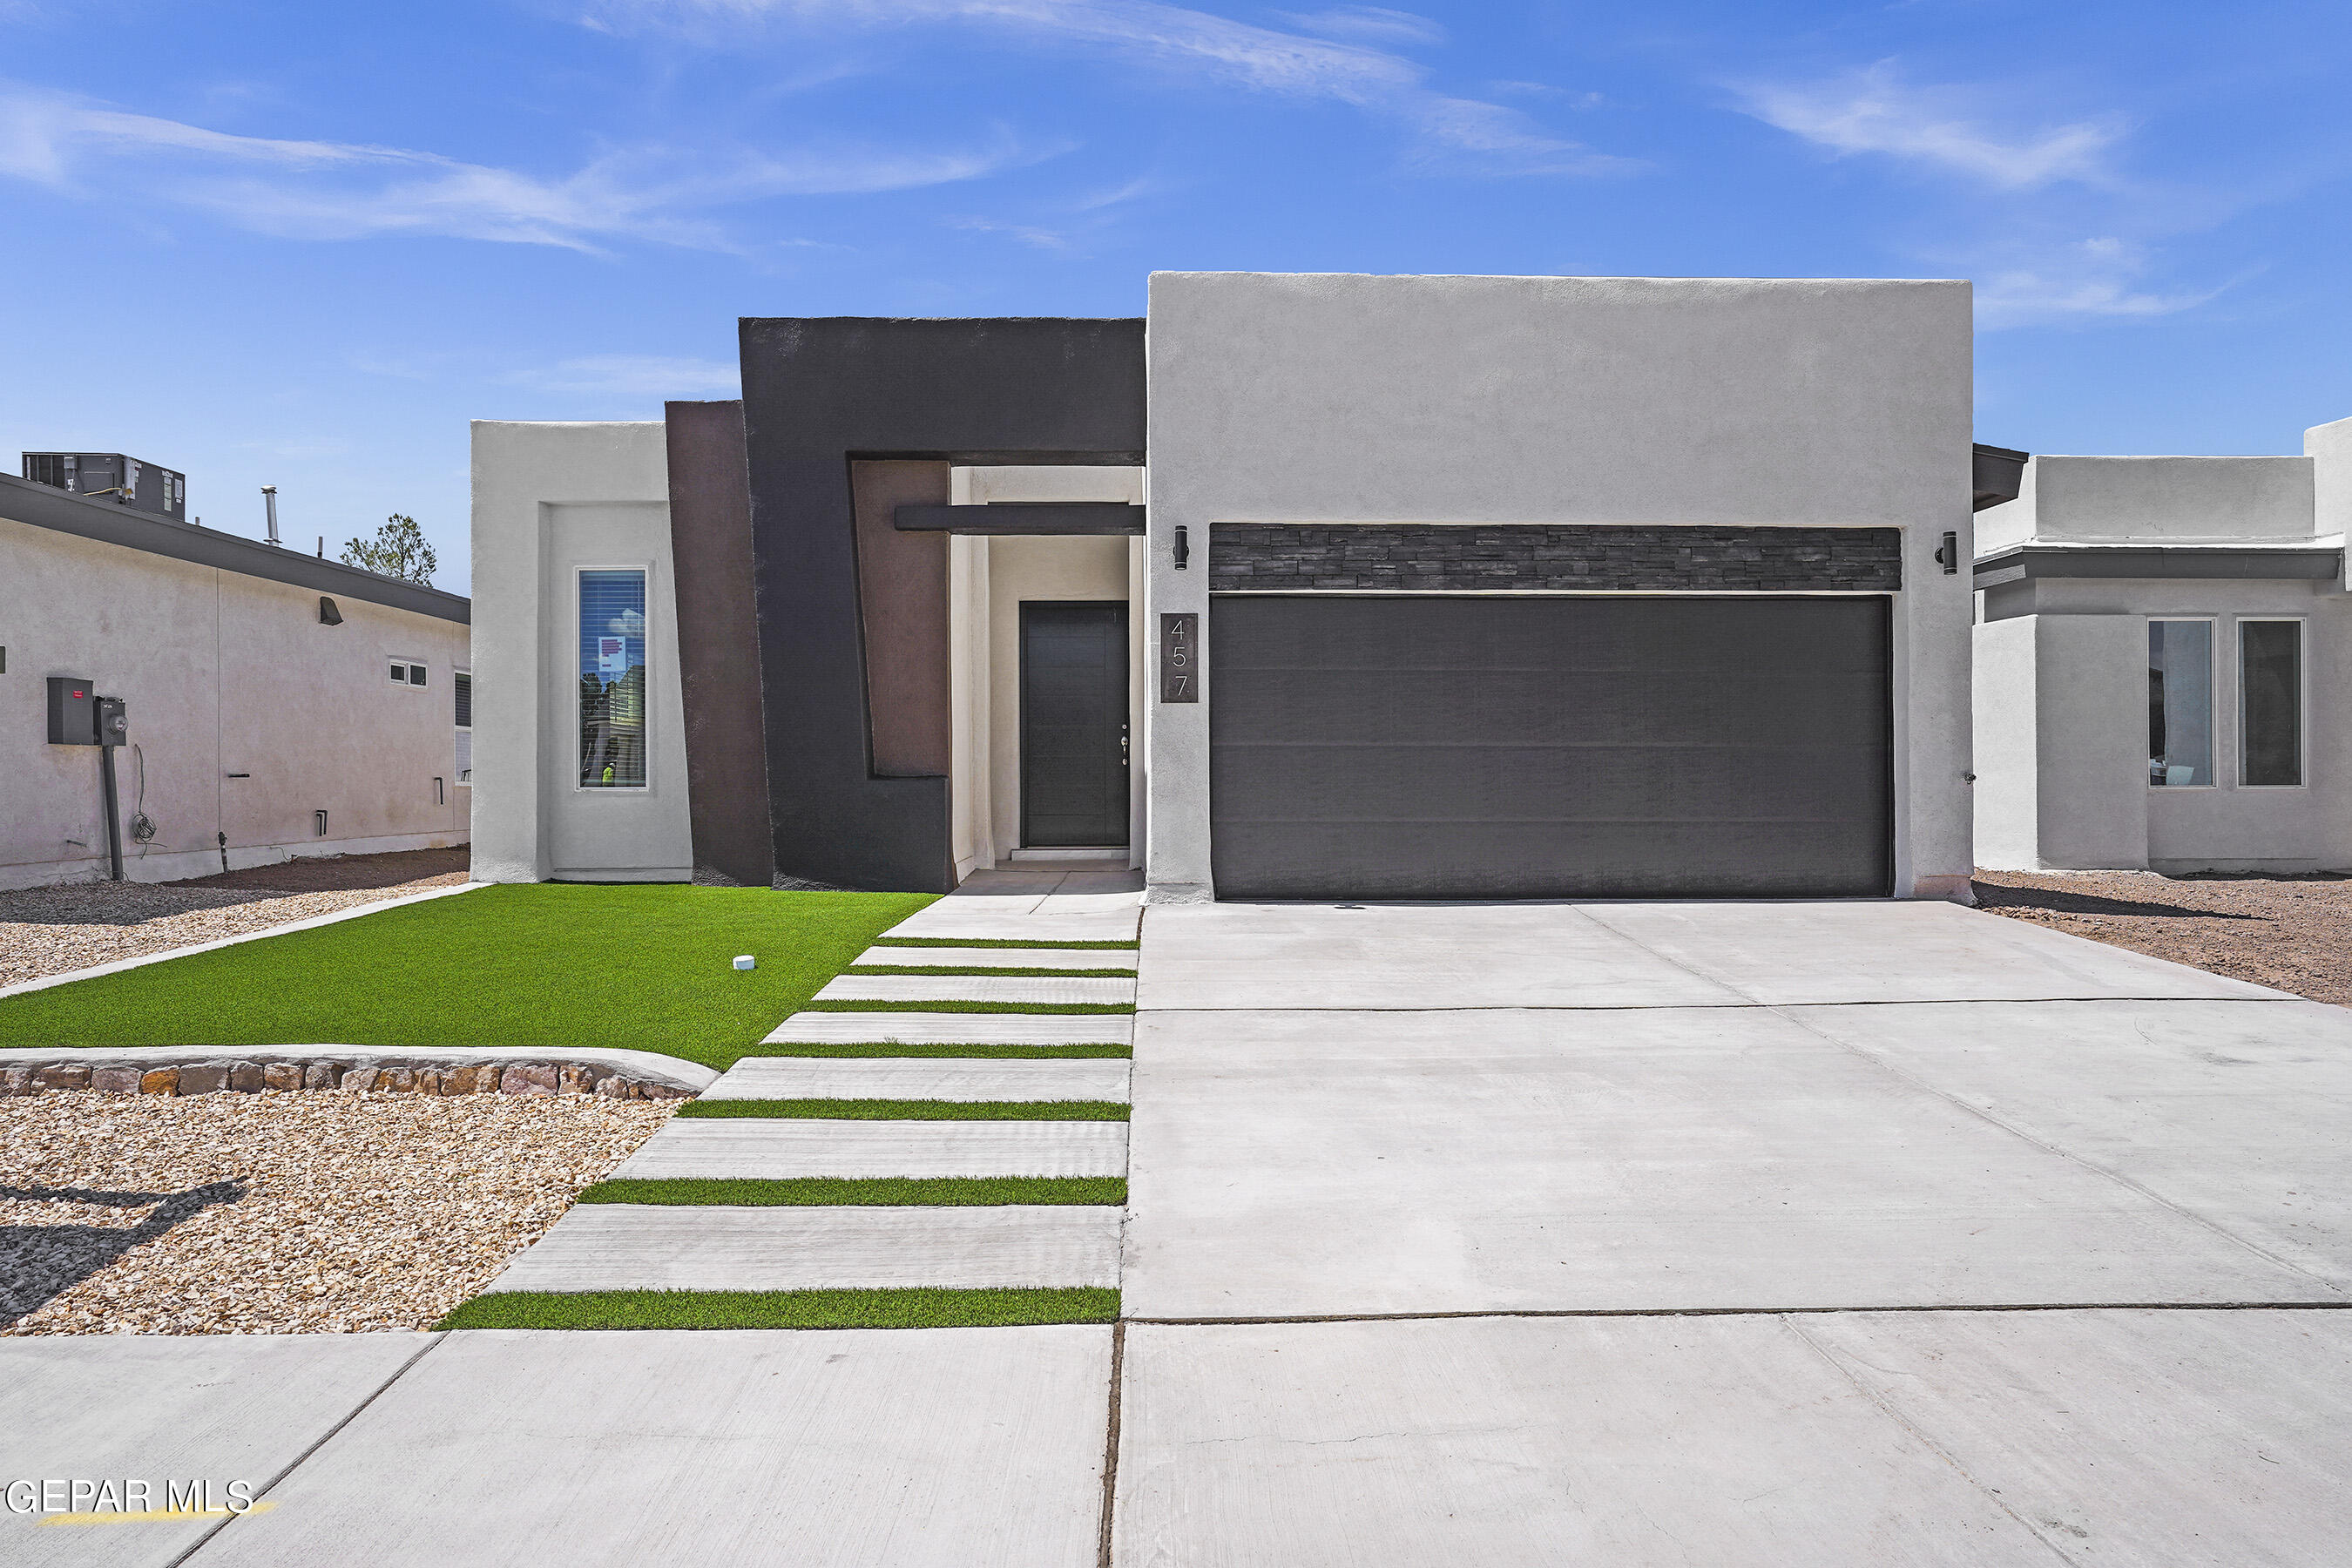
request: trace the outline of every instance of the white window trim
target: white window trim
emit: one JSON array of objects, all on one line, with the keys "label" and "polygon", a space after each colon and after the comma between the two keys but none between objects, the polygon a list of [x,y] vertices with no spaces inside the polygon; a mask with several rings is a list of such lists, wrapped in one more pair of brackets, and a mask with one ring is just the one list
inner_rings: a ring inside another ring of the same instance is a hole
[{"label": "white window trim", "polygon": [[[2309,790],[2309,740],[2311,719],[2311,669],[2309,617],[2305,616],[2256,614],[2232,616],[2231,657],[2233,664],[2232,698],[2235,721],[2234,787],[2252,791],[2288,793]],[[2297,772],[2302,782],[2294,784],[2252,784],[2244,782],[2247,745],[2244,704],[2245,674],[2242,627],[2251,623],[2284,623],[2298,626],[2296,648],[2298,682]]]},{"label": "white window trim", "polygon": [[[430,690],[429,679],[431,661],[424,658],[386,652],[381,658],[379,666],[387,669],[386,681],[412,691]],[[428,684],[421,685],[408,679],[392,682],[389,673],[389,667],[395,663],[409,667],[423,667],[428,670]]]},{"label": "white window trim", "polygon": [[[2209,769],[2212,778],[2207,784],[2177,785],[2158,783],[2149,778],[2143,786],[2151,791],[2217,790],[2222,787],[2221,780],[2220,721],[2223,711],[2221,698],[2221,619],[2217,614],[2150,614],[2145,616],[2147,625],[2201,622],[2209,626],[2208,653],[2209,707],[2208,719],[2209,742],[2214,752]],[[2143,634],[2143,648],[2147,639]]]},{"label": "white window trim", "polygon": [[[654,793],[658,780],[654,758],[655,703],[653,657],[655,649],[655,563],[644,561],[578,563],[572,567],[572,611],[568,629],[568,688],[571,788],[574,795],[587,797],[632,798]],[[579,779],[580,720],[577,662],[582,615],[583,578],[589,572],[637,571],[644,574],[646,595],[646,778],[642,785],[589,785]]]}]

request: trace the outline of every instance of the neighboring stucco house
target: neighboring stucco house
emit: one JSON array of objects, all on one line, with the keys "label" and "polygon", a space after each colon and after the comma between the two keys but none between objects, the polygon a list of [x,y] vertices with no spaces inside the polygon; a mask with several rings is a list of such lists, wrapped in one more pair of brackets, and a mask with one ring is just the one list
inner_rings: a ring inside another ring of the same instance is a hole
[{"label": "neighboring stucco house", "polygon": [[0,889],[110,876],[99,744],[49,742],[49,678],[127,704],[127,743],[113,749],[126,879],[166,881],[306,856],[457,846],[468,841],[469,603],[466,598],[46,484],[0,475]]},{"label": "neighboring stucco house", "polygon": [[1971,868],[1969,711],[1970,505],[1982,487],[1970,437],[1972,321],[1965,282],[1155,274],[1144,320],[744,320],[741,404],[672,404],[661,424],[476,426],[475,580],[486,686],[475,861],[477,877],[664,879],[708,867],[744,881],[941,890],[1015,852],[1096,849],[1141,865],[1152,900],[1639,896],[1965,897]]},{"label": "neighboring stucco house", "polygon": [[1974,639],[1978,859],[1988,868],[2287,871],[2352,867],[2352,729],[2342,700],[2352,679],[2352,615],[2347,613],[2344,535],[2352,523],[2352,419],[2308,430],[2303,457],[2033,457],[2016,499],[1979,514],[1974,579],[1981,605]]}]

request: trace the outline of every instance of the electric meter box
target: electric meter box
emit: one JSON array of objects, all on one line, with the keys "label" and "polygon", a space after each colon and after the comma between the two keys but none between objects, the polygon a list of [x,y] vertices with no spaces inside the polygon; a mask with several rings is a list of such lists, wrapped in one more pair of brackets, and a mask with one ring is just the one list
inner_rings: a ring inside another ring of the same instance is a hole
[{"label": "electric meter box", "polygon": [[95,725],[97,742],[102,746],[115,746],[128,743],[127,701],[123,699],[100,697],[95,701]]},{"label": "electric meter box", "polygon": [[23,452],[21,477],[94,499],[107,499],[135,510],[177,521],[186,521],[185,475],[119,454],[99,453]]},{"label": "electric meter box", "polygon": [[98,726],[97,701],[92,682],[83,678],[52,677],[47,679],[47,742],[54,745],[93,745],[100,743]]}]

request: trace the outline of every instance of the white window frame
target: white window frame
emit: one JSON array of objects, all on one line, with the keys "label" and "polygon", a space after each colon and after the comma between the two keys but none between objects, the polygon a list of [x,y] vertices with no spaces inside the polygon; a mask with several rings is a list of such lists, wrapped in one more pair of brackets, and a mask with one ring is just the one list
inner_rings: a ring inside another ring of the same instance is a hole
[{"label": "white window frame", "polygon": [[[569,731],[571,785],[573,795],[593,797],[631,798],[655,792],[657,777],[654,756],[654,668],[656,581],[654,562],[582,563],[572,567],[571,616],[567,629],[567,701],[570,710]],[[578,650],[582,624],[583,576],[591,572],[633,571],[642,573],[645,584],[646,651],[646,777],[642,785],[587,785],[580,778],[580,731]]]},{"label": "white window frame", "polygon": [[[2233,664],[2232,699],[2235,731],[2233,784],[2236,788],[2267,792],[2290,792],[2309,790],[2309,738],[2311,720],[2311,668],[2309,617],[2305,616],[2254,614],[2232,616],[2231,658]],[[2245,672],[2242,626],[2256,623],[2291,623],[2298,627],[2296,645],[2298,683],[2297,770],[2300,782],[2293,784],[2256,784],[2246,783],[2247,727],[2244,697]]]},{"label": "white window frame", "polygon": [[428,672],[428,683],[419,683],[405,676],[393,683],[413,691],[423,691],[430,689],[429,681],[430,662],[423,658],[386,653],[380,661],[387,669],[387,679],[390,680],[389,667],[394,664],[403,665],[406,669],[425,668]]},{"label": "white window frame", "polygon": [[[2177,785],[2158,783],[2151,778],[2145,781],[2145,788],[2153,791],[2212,790],[2222,787],[2221,719],[2223,711],[2221,683],[2221,640],[2220,634],[2222,617],[2214,614],[2149,614],[2144,618],[2149,627],[2159,624],[2202,623],[2208,626],[2208,739],[2212,753],[2209,765],[2210,780],[2207,784]],[[2147,638],[2144,632],[2142,642],[2145,648]]]}]

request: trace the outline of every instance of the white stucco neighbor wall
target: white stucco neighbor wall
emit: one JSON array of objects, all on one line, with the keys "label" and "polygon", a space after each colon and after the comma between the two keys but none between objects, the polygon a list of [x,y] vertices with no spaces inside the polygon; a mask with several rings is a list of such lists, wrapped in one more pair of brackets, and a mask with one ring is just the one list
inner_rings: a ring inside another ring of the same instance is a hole
[{"label": "white stucco neighbor wall", "polygon": [[[0,642],[7,648],[0,706],[0,889],[106,877],[108,870],[97,747],[47,744],[47,677],[88,677],[100,693],[127,700],[132,742],[116,753],[127,879],[163,881],[219,873],[224,852],[234,869],[308,856],[437,847],[467,843],[468,790],[457,783],[453,672],[468,665],[468,628],[464,624],[336,595],[342,625],[320,625],[318,591],[0,519]],[[387,667],[394,657],[426,664],[426,686],[394,685]],[[142,808],[157,833],[143,847],[130,839],[130,816]],[[326,836],[315,833],[317,810],[329,812]]]},{"label": "white stucco neighbor wall", "polygon": [[[1968,575],[1947,575],[1932,558],[1947,530],[1971,552],[1971,293],[1966,282],[1436,277],[1162,272],[1152,277],[1148,331],[1150,475],[1149,650],[1162,611],[1203,614],[1203,700],[1197,705],[1146,704],[1150,788],[1147,875],[1157,901],[1212,897],[1207,738],[1216,650],[1202,557],[1214,521],[1687,523],[1897,526],[1906,530],[1905,584],[1895,605],[1896,890],[1901,896],[1953,896],[1970,871]],[[1172,530],[1190,527],[1196,569],[1172,569]]]},{"label": "white stucco neighbor wall", "polygon": [[2037,455],[2030,460],[2020,498],[1979,514],[1978,553],[2023,542],[2185,542],[2310,537],[2314,528],[2314,463],[2308,457],[2089,457]]},{"label": "white stucco neighbor wall", "polygon": [[[473,524],[477,684],[475,733],[475,878],[486,881],[691,879],[692,851],[668,517],[666,430],[659,422],[560,424],[478,421],[473,426]],[[641,791],[578,788],[576,572],[584,566],[648,568],[648,787]]]}]

